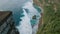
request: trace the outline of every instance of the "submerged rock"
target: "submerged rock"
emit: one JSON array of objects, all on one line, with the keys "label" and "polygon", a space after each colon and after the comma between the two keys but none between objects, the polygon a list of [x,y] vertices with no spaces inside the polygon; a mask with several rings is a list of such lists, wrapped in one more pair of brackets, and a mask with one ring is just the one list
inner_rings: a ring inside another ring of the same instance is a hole
[{"label": "submerged rock", "polygon": [[36,15],[35,14],[32,18],[32,19],[36,19]]}]

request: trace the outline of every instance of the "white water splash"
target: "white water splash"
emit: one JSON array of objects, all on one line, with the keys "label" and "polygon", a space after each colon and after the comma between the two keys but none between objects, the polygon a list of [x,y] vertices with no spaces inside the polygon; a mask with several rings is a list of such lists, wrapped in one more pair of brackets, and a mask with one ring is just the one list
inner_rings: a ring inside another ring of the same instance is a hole
[{"label": "white water splash", "polygon": [[[23,13],[25,16],[21,18],[23,20],[19,23],[22,24],[17,27],[20,33],[21,34],[36,34],[36,32],[38,28],[38,23],[37,23],[40,17],[40,13],[33,7],[33,3],[32,2],[28,2],[24,4],[26,5],[23,6],[23,10],[25,12]],[[37,24],[32,28],[30,20],[31,22],[32,18],[34,15],[39,16],[38,18],[37,16],[37,21],[36,22]],[[28,13],[27,13],[25,9],[28,9],[29,10]],[[33,29],[33,30],[32,31],[32,29]]]},{"label": "white water splash", "polygon": [[18,26],[18,27],[20,34],[32,34],[32,28],[30,23],[30,19],[27,14],[25,10],[23,8],[24,14],[25,16],[21,18],[23,20],[19,23],[22,24]]},{"label": "white water splash", "polygon": [[29,2],[25,3],[26,4],[22,7],[25,9],[28,9],[30,11],[27,13],[30,19],[32,19],[32,16],[36,15],[38,20],[40,18],[40,14],[37,10],[37,9],[34,8],[33,3],[34,2]]}]

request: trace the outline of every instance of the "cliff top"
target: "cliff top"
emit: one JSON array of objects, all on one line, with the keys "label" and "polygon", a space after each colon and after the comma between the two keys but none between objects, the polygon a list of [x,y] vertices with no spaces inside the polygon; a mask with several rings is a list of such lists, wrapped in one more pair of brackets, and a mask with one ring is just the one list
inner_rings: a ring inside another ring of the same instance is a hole
[{"label": "cliff top", "polygon": [[0,26],[9,16],[13,13],[11,11],[0,11]]}]

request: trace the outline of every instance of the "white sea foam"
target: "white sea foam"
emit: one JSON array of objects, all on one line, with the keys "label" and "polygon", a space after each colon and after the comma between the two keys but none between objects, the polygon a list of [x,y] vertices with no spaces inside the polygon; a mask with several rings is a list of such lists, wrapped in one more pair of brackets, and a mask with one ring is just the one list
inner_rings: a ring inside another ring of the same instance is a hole
[{"label": "white sea foam", "polygon": [[[33,7],[33,3],[31,2],[26,2],[24,6],[22,7],[24,12],[23,14],[26,16],[23,17],[19,19],[22,19],[22,21],[20,21],[20,24],[22,24],[17,27],[20,33],[21,34],[36,34],[36,32],[38,28],[38,23],[37,22],[39,21],[40,15],[40,13]],[[38,18],[37,16],[37,20],[35,27],[34,25],[33,29],[30,21],[32,20],[32,18],[34,15],[39,16]],[[28,13],[27,13],[25,9],[28,9],[29,10]]]},{"label": "white sea foam", "polygon": [[30,23],[30,19],[27,14],[25,10],[23,8],[24,13],[23,13],[25,16],[21,18],[23,20],[19,23],[22,24],[18,26],[18,27],[20,34],[32,34],[32,28]]}]

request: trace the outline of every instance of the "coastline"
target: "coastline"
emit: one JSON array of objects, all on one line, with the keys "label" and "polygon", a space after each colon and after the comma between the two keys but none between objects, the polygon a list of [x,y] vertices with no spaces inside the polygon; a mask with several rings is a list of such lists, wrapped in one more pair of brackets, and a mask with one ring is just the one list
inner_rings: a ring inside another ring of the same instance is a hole
[{"label": "coastline", "polygon": [[43,23],[43,7],[41,3],[37,0],[33,0],[34,3],[38,6],[39,6],[40,10],[41,8],[41,14],[40,12],[41,16],[39,20],[38,27],[36,34],[37,34],[39,30]]},{"label": "coastline", "polygon": [[43,7],[41,3],[37,0],[33,0],[33,2],[37,5],[38,5],[41,10],[41,17],[39,21],[38,28],[39,30],[40,25],[43,24],[43,18],[42,20],[43,14]]}]

